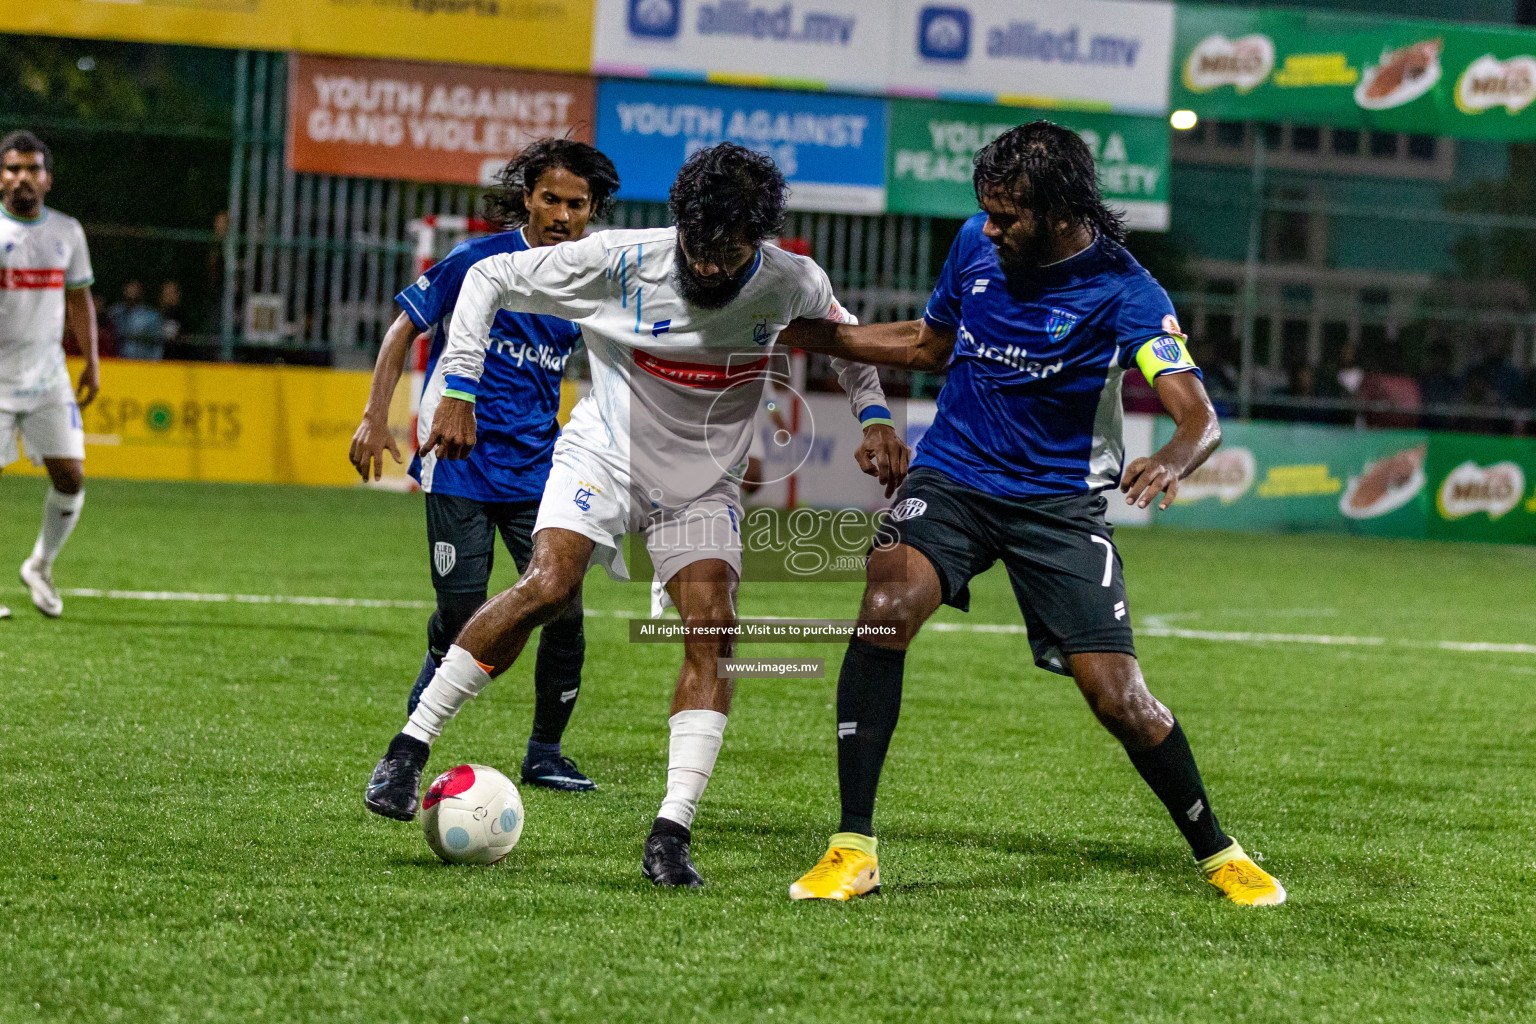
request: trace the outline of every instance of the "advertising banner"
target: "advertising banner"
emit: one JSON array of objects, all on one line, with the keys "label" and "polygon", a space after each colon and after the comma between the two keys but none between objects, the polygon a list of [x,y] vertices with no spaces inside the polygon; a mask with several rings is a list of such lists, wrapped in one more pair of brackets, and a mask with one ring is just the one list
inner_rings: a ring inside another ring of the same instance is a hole
[{"label": "advertising banner", "polygon": [[467,184],[488,184],[509,158],[531,142],[548,136],[566,136],[591,142],[595,85],[588,77],[505,71],[457,65],[296,55],[290,62],[288,161],[294,171]]},{"label": "advertising banner", "polygon": [[892,52],[887,89],[893,94],[917,95],[1035,107],[1064,107],[1161,115],[1167,109],[1170,52],[1174,29],[1174,4],[1126,0],[1076,0],[1072,3],[1024,0],[900,0],[892,4]]},{"label": "advertising banner", "polygon": [[592,40],[592,0],[409,0],[104,0],[49,0],[43,3],[0,3],[0,31],[5,32],[271,50],[298,50],[330,54],[447,61],[573,72],[589,71]]},{"label": "advertising banner", "polygon": [[1536,544],[1536,441],[1529,439],[1489,437],[1460,434],[1435,434],[1430,445],[1427,473],[1432,490],[1428,535],[1434,539],[1496,541]]},{"label": "advertising banner", "polygon": [[1529,30],[1329,14],[1181,4],[1178,8],[1171,104],[1210,117],[1232,120],[1296,121],[1473,138],[1536,139],[1536,34]]},{"label": "advertising banner", "polygon": [[881,9],[860,0],[596,0],[593,72],[626,77],[669,77],[743,85],[781,85],[798,88],[880,92],[885,88],[890,19]]},{"label": "advertising banner", "polygon": [[[1319,531],[1402,537],[1424,537],[1431,498],[1425,468],[1430,439],[1427,433],[1408,431],[1362,431],[1320,426],[1231,421],[1223,423],[1223,445],[1206,463],[1182,482],[1176,502],[1153,521],[1173,525],[1264,532]],[[1155,425],[1154,450],[1167,442],[1173,434],[1173,421],[1160,416]]]},{"label": "advertising banner", "polygon": [[977,150],[1013,126],[1043,117],[1079,132],[1094,153],[1103,197],[1125,214],[1128,226],[1138,230],[1166,230],[1169,222],[1169,146],[1167,122],[1160,118],[1058,111],[1044,112],[1025,109],[942,102],[893,100],[891,104],[890,140],[887,172],[888,208],[891,212],[965,218],[978,209],[972,186],[972,161]]},{"label": "advertising banner", "polygon": [[[145,362],[103,359],[101,394],[81,412],[86,436],[86,473],[93,477],[151,480],[185,480],[342,485],[360,480],[347,459],[348,446],[369,391],[369,372],[340,372],[327,369],[184,362]],[[33,474],[41,472],[25,462],[5,469]],[[78,375],[79,360],[69,360],[72,380]]]},{"label": "advertising banner", "polygon": [[790,207],[832,212],[881,213],[885,207],[886,102],[880,100],[842,96],[604,80],[599,87],[596,145],[613,159],[622,177],[621,198],[664,200],[680,165],[695,151],[727,140],[772,156],[791,184]]}]

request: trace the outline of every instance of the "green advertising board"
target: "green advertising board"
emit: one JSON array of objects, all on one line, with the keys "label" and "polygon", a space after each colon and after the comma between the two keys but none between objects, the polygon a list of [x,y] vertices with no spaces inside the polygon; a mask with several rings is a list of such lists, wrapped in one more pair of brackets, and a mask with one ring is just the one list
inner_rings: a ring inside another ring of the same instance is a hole
[{"label": "green advertising board", "polygon": [[[1380,536],[1536,544],[1536,439],[1491,437],[1435,432],[1362,430],[1339,427],[1232,421],[1223,423],[1223,444],[1209,460],[1182,482],[1175,503],[1155,520],[1166,525],[1262,532],[1318,531]],[[1160,416],[1154,425],[1154,448],[1165,444],[1173,434],[1173,422]]]},{"label": "green advertising board", "polygon": [[[1429,499],[1425,483],[1428,434],[1410,431],[1360,431],[1321,426],[1232,421],[1222,423],[1223,443],[1216,453],[1182,483],[1175,503],[1156,520],[1171,525],[1267,532],[1322,531],[1405,537],[1424,537]],[[1159,416],[1154,429],[1154,449],[1172,437],[1173,422]]]},{"label": "green advertising board", "polygon": [[1044,117],[1080,133],[1093,151],[1103,193],[1113,206],[1124,211],[1129,227],[1140,230],[1166,230],[1168,223],[1169,140],[1166,120],[1159,118],[1030,109],[948,102],[892,100],[891,104],[887,175],[887,208],[890,212],[959,217],[975,214],[977,206],[972,186],[972,164],[975,152],[1011,127]]},{"label": "green advertising board", "polygon": [[1473,138],[1536,139],[1536,34],[1528,30],[1323,13],[1179,4],[1177,12],[1170,104],[1208,117],[1229,120],[1294,121]]},{"label": "green advertising board", "polygon": [[1439,539],[1536,543],[1536,440],[1455,434],[1435,434],[1430,445],[1427,472],[1432,491],[1428,505],[1429,525],[1428,536]]}]

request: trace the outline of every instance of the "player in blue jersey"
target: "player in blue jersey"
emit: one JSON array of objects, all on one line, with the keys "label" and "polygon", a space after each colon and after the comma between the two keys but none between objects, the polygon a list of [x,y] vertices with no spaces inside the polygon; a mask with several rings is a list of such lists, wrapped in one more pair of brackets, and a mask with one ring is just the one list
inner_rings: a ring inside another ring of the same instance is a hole
[{"label": "player in blue jersey", "polygon": [[[413,459],[409,471],[425,490],[430,561],[438,605],[428,622],[428,653],[407,703],[411,712],[463,625],[485,603],[498,531],[521,573],[531,557],[533,526],[553,458],[563,367],[582,336],[578,327],[565,319],[502,311],[493,320],[476,411],[478,438],[470,456],[461,460],[440,460],[432,453]],[[489,217],[517,229],[463,242],[395,298],[403,311],[388,331],[379,354],[365,414],[351,445],[351,460],[364,479],[380,477],[386,448],[399,463],[402,457],[388,427],[388,407],[416,332],[432,333],[429,367],[419,413],[420,426],[428,428],[447,387],[437,367],[463,279],[473,265],[487,257],[581,238],[590,219],[606,214],[620,181],[611,160],[590,145],[566,139],[548,139],[529,146],[508,164],[486,202]],[[561,750],[561,739],[578,695],[585,647],[580,596],[542,630],[535,667],[535,715],[521,774],[524,782],[556,790],[585,791],[596,787]]]},{"label": "player in blue jersey", "polygon": [[[1237,904],[1274,905],[1286,894],[1218,825],[1188,743],[1175,717],[1148,691],[1136,659],[1121,562],[1105,519],[1108,492],[1118,485],[1129,504],[1167,508],[1183,479],[1219,445],[1220,429],[1166,293],[1123,247],[1123,224],[1101,201],[1091,152],[1075,133],[1043,120],[1010,130],[976,154],[974,181],[981,212],[964,223],[921,321],[862,327],[797,323],[791,343],[871,362],[948,371],[932,426],[924,436],[869,562],[859,623],[896,625],[895,638],[852,639],[840,672],[837,700],[838,765],[843,819],[823,859],[791,887],[791,898],[847,899],[879,888],[872,820],[877,784],[899,713],[905,650],[939,604],[968,609],[968,581],[1001,559],[1023,613],[1036,665],[1073,678],[1099,720],[1124,746],[1134,766],[1171,814],[1209,880]],[[1120,377],[1134,366],[1153,384],[1177,427],[1168,445],[1122,469]]]}]

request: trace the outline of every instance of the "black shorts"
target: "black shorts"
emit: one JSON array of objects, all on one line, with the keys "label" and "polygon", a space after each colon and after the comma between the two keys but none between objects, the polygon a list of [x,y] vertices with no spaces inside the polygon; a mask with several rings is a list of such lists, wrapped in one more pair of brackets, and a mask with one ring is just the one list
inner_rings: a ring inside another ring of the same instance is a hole
[{"label": "black shorts", "polygon": [[1101,493],[1024,500],[994,496],[962,485],[937,470],[920,466],[908,475],[880,532],[879,543],[901,542],[917,550],[933,564],[941,583],[943,603],[969,611],[968,581],[1002,560],[1025,620],[1035,664],[1050,671],[1069,674],[1063,655],[1102,652],[1135,654],[1121,560],[1112,542],[1112,528],[1105,522],[1106,500]]},{"label": "black shorts", "polygon": [[443,593],[486,594],[494,561],[495,537],[498,530],[520,573],[525,570],[532,553],[532,533],[539,505],[539,499],[520,502],[486,502],[454,495],[427,493],[426,499],[429,551],[434,589]]}]

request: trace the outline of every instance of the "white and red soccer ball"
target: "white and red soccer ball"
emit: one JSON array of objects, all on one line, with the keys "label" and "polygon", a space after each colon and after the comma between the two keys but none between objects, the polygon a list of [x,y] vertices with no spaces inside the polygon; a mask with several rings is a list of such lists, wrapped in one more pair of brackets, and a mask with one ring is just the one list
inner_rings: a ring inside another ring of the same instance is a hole
[{"label": "white and red soccer ball", "polygon": [[423,824],[427,843],[442,860],[448,863],[490,865],[501,861],[518,842],[524,825],[524,811],[518,790],[511,780],[495,769],[481,765],[460,765],[438,776],[429,787],[423,801]]}]

